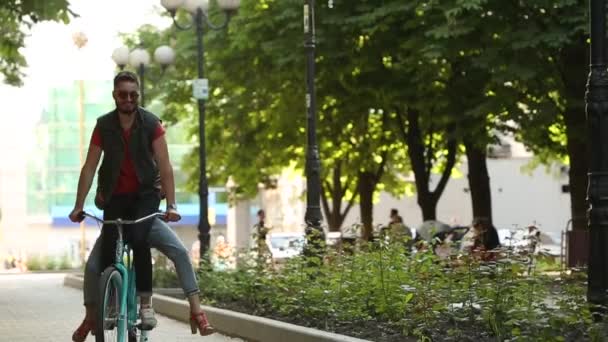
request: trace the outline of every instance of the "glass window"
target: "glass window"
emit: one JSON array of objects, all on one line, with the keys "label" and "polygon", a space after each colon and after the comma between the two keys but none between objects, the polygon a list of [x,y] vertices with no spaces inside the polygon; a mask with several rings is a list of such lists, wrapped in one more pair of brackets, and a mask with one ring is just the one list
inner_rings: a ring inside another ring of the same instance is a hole
[{"label": "glass window", "polygon": [[228,203],[228,193],[226,192],[217,192],[215,193],[216,199],[216,203],[219,204],[223,204]]},{"label": "glass window", "polygon": [[189,192],[176,192],[176,202],[179,203],[183,204],[190,203],[198,203],[198,194],[194,194]]},{"label": "glass window", "polygon": [[80,166],[80,153],[77,145],[72,147],[61,147],[57,146],[50,151],[49,159],[51,163],[48,167],[55,168],[63,168],[78,169]]},{"label": "glass window", "polygon": [[53,204],[56,206],[70,206],[74,204],[76,193],[74,192],[62,192],[60,193],[54,193],[53,196]]},{"label": "glass window", "polygon": [[26,211],[28,215],[50,215],[50,210],[48,200],[45,192],[28,192],[27,197]]}]

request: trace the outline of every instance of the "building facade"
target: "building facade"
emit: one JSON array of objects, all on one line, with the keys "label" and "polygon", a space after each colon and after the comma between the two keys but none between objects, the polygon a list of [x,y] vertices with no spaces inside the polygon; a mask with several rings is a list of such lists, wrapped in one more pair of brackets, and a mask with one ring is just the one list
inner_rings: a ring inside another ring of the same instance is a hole
[{"label": "building facade", "polygon": [[[13,142],[12,146],[3,145],[3,158],[12,162],[3,164],[0,173],[0,190],[6,199],[0,202],[0,208],[8,213],[0,223],[0,258],[9,254],[21,256],[67,256],[71,259],[78,260],[82,235],[80,225],[70,222],[67,217],[74,205],[81,164],[81,149],[86,153],[97,118],[115,108],[111,94],[113,86],[111,80],[75,82],[57,86],[49,90],[47,101],[39,120],[33,129],[34,148],[29,151],[24,150],[20,141]],[[185,128],[178,124],[167,128],[167,139],[176,181],[176,197],[183,219],[173,226],[188,247],[197,239],[198,209],[198,195],[185,190],[188,176],[181,166],[185,155],[195,146],[186,140]],[[211,187],[209,197],[209,218],[215,233],[221,234],[226,224],[227,210],[227,196],[223,187]],[[84,233],[87,248],[91,247],[100,232],[99,226],[87,220]],[[93,203],[94,185],[86,201],[85,210],[101,216]],[[80,141],[81,126],[83,130],[84,144]],[[154,112],[161,112],[157,106],[150,109]]]}]

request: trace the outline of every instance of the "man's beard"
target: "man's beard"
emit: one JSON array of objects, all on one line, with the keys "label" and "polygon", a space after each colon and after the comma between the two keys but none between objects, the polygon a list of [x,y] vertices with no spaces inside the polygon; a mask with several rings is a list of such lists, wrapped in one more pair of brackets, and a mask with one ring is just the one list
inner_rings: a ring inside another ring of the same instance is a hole
[{"label": "man's beard", "polygon": [[136,112],[137,110],[137,104],[133,104],[123,105],[122,108],[117,103],[116,106],[119,112],[126,115],[130,115]]}]

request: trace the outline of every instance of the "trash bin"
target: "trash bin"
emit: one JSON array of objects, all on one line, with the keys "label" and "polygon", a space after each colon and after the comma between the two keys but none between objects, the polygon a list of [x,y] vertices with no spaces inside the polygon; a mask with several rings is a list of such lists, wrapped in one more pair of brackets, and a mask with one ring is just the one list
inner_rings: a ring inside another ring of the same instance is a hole
[{"label": "trash bin", "polygon": [[578,229],[576,230],[570,230],[566,232],[566,255],[567,267],[571,268],[574,267],[583,267],[587,266],[588,262],[589,252],[589,229]]}]

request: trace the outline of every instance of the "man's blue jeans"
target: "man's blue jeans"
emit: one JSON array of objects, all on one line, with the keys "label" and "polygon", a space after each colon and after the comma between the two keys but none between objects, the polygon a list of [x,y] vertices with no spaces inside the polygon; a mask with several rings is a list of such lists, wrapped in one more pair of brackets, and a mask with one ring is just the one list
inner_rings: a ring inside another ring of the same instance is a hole
[{"label": "man's blue jeans", "polygon": [[[163,221],[159,219],[155,219],[152,224],[149,234],[149,243],[150,247],[155,248],[170,259],[174,263],[180,283],[185,295],[188,296],[199,292],[197,281],[192,264],[190,260],[188,251],[173,230]],[[100,270],[101,258],[101,240],[97,239],[86,263],[84,275],[84,304],[87,305],[91,304],[95,305],[97,300],[98,294],[99,277],[103,270]]]}]

